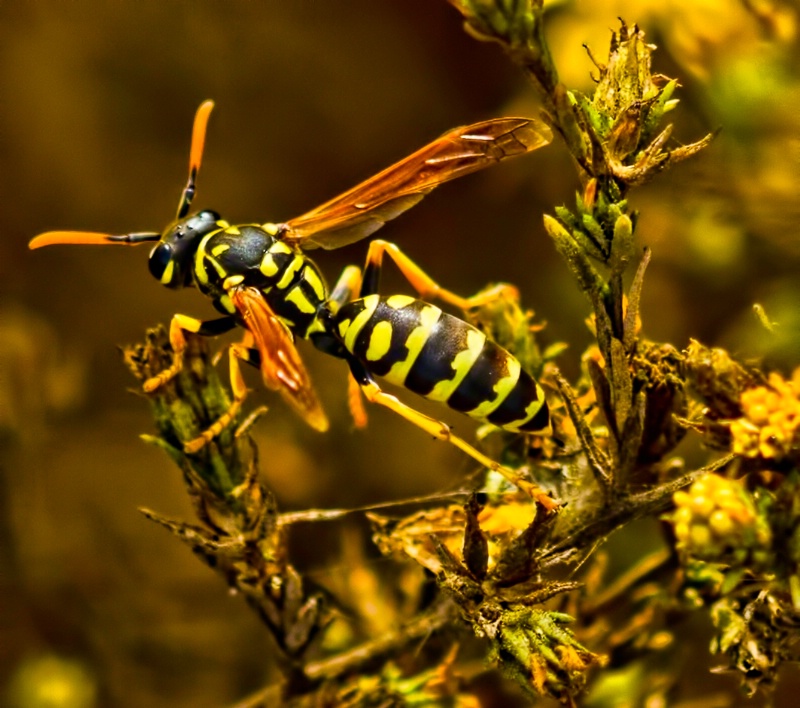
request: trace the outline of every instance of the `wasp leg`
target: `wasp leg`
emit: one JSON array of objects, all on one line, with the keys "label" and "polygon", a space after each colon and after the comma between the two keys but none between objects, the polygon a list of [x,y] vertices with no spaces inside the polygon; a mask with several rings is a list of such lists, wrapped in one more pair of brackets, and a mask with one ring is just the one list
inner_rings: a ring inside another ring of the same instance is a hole
[{"label": "wasp leg", "polygon": [[348,393],[347,391],[348,406],[355,428],[362,429],[366,427],[368,422],[368,418],[362,396],[362,388],[351,372],[348,375]]},{"label": "wasp leg", "polygon": [[216,336],[232,329],[237,325],[233,317],[224,317],[213,320],[203,321],[181,314],[175,314],[170,322],[169,337],[174,356],[172,365],[155,376],[146,380],[143,385],[144,392],[151,393],[172,379],[183,369],[183,356],[186,346],[185,332],[190,332],[205,336]]},{"label": "wasp leg", "polygon": [[[328,298],[327,302],[331,312],[335,314],[341,306],[353,300],[361,285],[361,269],[351,265],[344,269]],[[360,386],[352,374],[348,374],[348,390],[347,394],[348,406],[354,425],[358,430],[367,426],[368,417],[364,405]]]},{"label": "wasp leg", "polygon": [[458,295],[440,286],[395,244],[380,239],[370,242],[360,295],[364,296],[378,292],[378,286],[384,255],[389,256],[422,299],[438,299],[464,311],[484,305],[497,299],[499,295],[513,286],[506,284],[499,284],[477,295],[467,298]]},{"label": "wasp leg", "polygon": [[358,292],[361,286],[361,270],[359,267],[350,265],[343,270],[328,298],[326,302],[334,314],[339,310],[341,306],[353,300],[356,292]]},{"label": "wasp leg", "polygon": [[257,349],[251,348],[252,338],[248,331],[242,343],[229,345],[229,364],[231,388],[233,395],[233,400],[227,411],[198,437],[184,443],[184,453],[193,454],[200,450],[232,423],[239,412],[247,394],[247,390],[239,362],[244,361],[255,366],[260,366],[260,355]]},{"label": "wasp leg", "polygon": [[401,402],[398,398],[383,391],[366,370],[361,363],[355,360],[350,360],[351,371],[368,401],[385,406],[439,440],[447,441],[473,458],[483,466],[498,473],[549,510],[556,508],[560,505],[543,490],[517,473],[499,464],[453,433],[449,426],[443,422],[422,413]]},{"label": "wasp leg", "polygon": [[247,416],[243,422],[238,426],[235,432],[235,436],[237,439],[245,435],[261,417],[263,417],[269,410],[268,406],[262,405],[257,408]]}]

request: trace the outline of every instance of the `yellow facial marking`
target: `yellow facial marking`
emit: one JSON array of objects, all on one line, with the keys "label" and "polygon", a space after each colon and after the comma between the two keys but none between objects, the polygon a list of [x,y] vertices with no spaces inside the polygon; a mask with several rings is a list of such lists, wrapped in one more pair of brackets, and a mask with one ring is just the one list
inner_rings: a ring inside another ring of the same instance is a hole
[{"label": "yellow facial marking", "polygon": [[305,262],[304,258],[296,255],[286,268],[283,273],[280,280],[276,284],[276,286],[280,291],[288,287],[294,278],[297,272],[302,268]]},{"label": "yellow facial marking", "polygon": [[430,334],[431,330],[441,317],[442,311],[434,305],[427,305],[420,311],[420,323],[409,335],[405,343],[409,353],[406,359],[395,363],[385,377],[389,381],[398,385],[403,385],[408,372],[419,355]]},{"label": "yellow facial marking", "polygon": [[364,309],[354,318],[344,337],[344,345],[348,351],[353,352],[356,338],[368,320],[372,317],[380,299],[378,294],[366,296],[363,300]]},{"label": "yellow facial marking", "polygon": [[174,271],[174,260],[169,260],[160,280],[161,284],[169,284],[172,279]]},{"label": "yellow facial marking", "polygon": [[515,386],[519,378],[521,368],[519,362],[508,354],[506,361],[507,375],[498,381],[494,388],[495,398],[490,401],[485,401],[472,410],[467,412],[468,416],[478,419],[484,419],[497,408],[498,408]]},{"label": "yellow facial marking", "polygon": [[400,309],[414,302],[416,298],[406,295],[392,295],[387,298],[385,302],[390,307],[394,309]]},{"label": "yellow facial marking", "polygon": [[278,267],[271,253],[267,252],[263,258],[260,267],[260,271],[267,277],[274,277],[278,271]]},{"label": "yellow facial marking", "polygon": [[229,226],[224,229],[225,234],[236,235],[240,235],[241,232],[237,226]]},{"label": "yellow facial marking", "polygon": [[431,400],[446,401],[459,385],[468,373],[479,356],[486,340],[485,334],[477,330],[468,330],[467,335],[467,346],[455,356],[452,362],[452,366],[455,372],[453,379],[438,382],[426,397]]},{"label": "yellow facial marking", "polygon": [[245,279],[243,275],[239,274],[240,275],[233,275],[226,278],[223,282],[223,289],[227,290],[233,287],[242,283]]},{"label": "yellow facial marking", "polygon": [[392,335],[392,326],[390,322],[386,321],[381,321],[375,325],[370,336],[369,345],[366,354],[367,361],[376,361],[382,358],[390,350]]},{"label": "yellow facial marking", "polygon": [[324,285],[315,269],[307,264],[304,271],[304,278],[311,287],[317,297],[321,300],[325,299],[326,294]]},{"label": "yellow facial marking", "polygon": [[315,313],[315,308],[303,294],[299,288],[294,288],[288,292],[285,298],[286,301],[294,304],[302,313],[311,314]]},{"label": "yellow facial marking", "polygon": [[211,250],[212,255],[216,257],[222,253],[230,249],[230,244],[219,244],[212,249]]}]

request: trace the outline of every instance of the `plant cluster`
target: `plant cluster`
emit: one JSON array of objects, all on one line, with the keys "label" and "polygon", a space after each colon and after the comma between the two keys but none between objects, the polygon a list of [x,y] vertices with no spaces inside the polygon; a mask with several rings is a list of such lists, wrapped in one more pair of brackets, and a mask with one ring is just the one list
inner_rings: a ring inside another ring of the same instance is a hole
[{"label": "plant cluster", "polygon": [[[285,678],[241,705],[478,705],[457,649],[476,651],[468,636],[478,637],[478,651],[532,697],[548,696],[573,706],[584,691],[600,706],[613,686],[633,704],[668,693],[678,681],[675,673],[653,680],[642,668],[652,656],[667,651],[677,617],[706,610],[716,627],[712,648],[726,668],[738,671],[748,692],[771,687],[782,663],[798,660],[797,631],[800,624],[800,372],[788,380],[735,361],[728,353],[693,342],[683,349],[646,339],[639,302],[651,253],[636,244],[637,214],[629,207],[628,192],[709,145],[711,134],[689,145],[672,145],[672,126],[663,121],[675,104],[678,81],[651,72],[653,47],[637,25],[619,24],[605,62],[592,57],[598,77],[591,96],[562,85],[545,39],[542,0],[451,0],[472,36],[497,43],[530,79],[543,105],[543,115],[572,156],[581,186],[573,207],[560,206],[544,218],[544,227],[592,309],[589,325],[596,341],[582,356],[582,377],[571,384],[554,365],[565,345],[539,346],[539,330],[511,287],[465,316],[513,353],[548,389],[554,421],[553,438],[534,438],[483,430],[480,441],[506,465],[530,476],[562,503],[550,511],[490,474],[464,504],[435,504],[402,518],[370,513],[374,541],[381,553],[397,560],[401,599],[380,589],[387,581],[356,558],[351,567],[362,579],[350,588],[349,611],[364,618],[377,601],[392,628],[363,637],[330,592],[306,581],[292,564],[286,540],[295,522],[330,519],[343,512],[279,513],[274,496],[258,478],[258,454],[247,434],[253,415],[194,454],[185,454],[180,441],[195,438],[229,407],[201,339],[192,336],[183,372],[151,396],[159,435],[146,438],[166,450],[182,470],[199,522],[171,521],[149,510],[144,513],[176,534],[250,603],[275,638]],[[641,518],[661,519],[664,546],[611,578],[597,549],[610,534]],[[165,332],[156,329],[144,345],[126,350],[126,361],[137,378],[145,381],[171,364]],[[690,470],[675,449],[687,437],[706,445],[707,463]]]}]

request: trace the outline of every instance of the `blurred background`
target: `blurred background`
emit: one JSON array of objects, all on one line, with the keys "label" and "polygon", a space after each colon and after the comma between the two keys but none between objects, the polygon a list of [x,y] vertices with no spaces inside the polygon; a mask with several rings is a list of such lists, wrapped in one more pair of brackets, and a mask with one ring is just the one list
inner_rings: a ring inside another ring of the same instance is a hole
[{"label": "blurred background", "polygon": [[[198,293],[166,291],[147,273],[147,249],[57,247],[29,253],[26,242],[40,231],[77,228],[115,233],[161,229],[172,217],[185,180],[192,116],[203,99],[215,100],[195,206],[216,209],[232,223],[288,220],[336,195],[455,126],[501,115],[538,115],[534,94],[496,46],[476,42],[463,32],[458,14],[442,0],[319,2],[8,2],[0,3],[0,632],[0,703],[21,706],[223,706],[269,682],[272,647],[257,618],[182,546],[136,512],[143,505],[172,516],[191,517],[179,473],[166,457],[137,438],[152,430],[147,404],[121,362],[117,346],[142,340],[145,329],[179,312],[207,318],[213,311]],[[548,35],[565,84],[590,92],[595,69],[581,45],[587,43],[602,61],[618,15],[639,24],[658,47],[656,69],[681,81],[675,140],[688,143],[721,126],[711,148],[631,195],[641,215],[637,236],[654,250],[643,297],[644,333],[683,348],[691,336],[788,372],[800,363],[800,199],[800,85],[797,8],[790,2],[719,0],[628,1],[551,3]],[[514,282],[545,328],[542,343],[570,342],[559,364],[574,378],[589,335],[584,323],[589,309],[542,230],[541,213],[573,202],[578,180],[559,142],[546,149],[442,188],[383,231],[447,288],[469,295],[492,281]],[[472,462],[384,411],[371,409],[369,428],[353,434],[345,402],[344,365],[302,346],[333,424],[324,437],[309,430],[252,376],[250,406],[266,403],[272,410],[255,428],[264,475],[283,508],[350,507],[458,488]],[[299,537],[297,558],[318,582],[335,573],[341,539],[335,526],[317,525]],[[331,283],[346,263],[363,263],[367,247],[362,243],[313,255]],[[382,290],[407,291],[390,265]],[[735,683],[717,676],[708,685],[725,692]],[[446,417],[470,436],[470,422]],[[37,703],[30,685],[51,691]],[[760,303],[772,332],[753,313]],[[776,703],[794,706],[784,688]]]}]

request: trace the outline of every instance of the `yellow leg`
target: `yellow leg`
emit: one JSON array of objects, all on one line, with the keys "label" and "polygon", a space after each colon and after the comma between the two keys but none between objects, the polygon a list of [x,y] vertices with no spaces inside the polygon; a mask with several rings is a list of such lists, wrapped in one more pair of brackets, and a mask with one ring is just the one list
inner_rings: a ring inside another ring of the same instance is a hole
[{"label": "yellow leg", "polygon": [[[334,314],[344,305],[357,296],[361,283],[361,269],[351,265],[344,269],[328,298],[327,305]],[[351,373],[348,377],[348,390],[347,395],[348,405],[355,428],[360,429],[366,427],[368,419],[359,385]]]},{"label": "yellow leg", "polygon": [[185,331],[206,336],[216,336],[230,330],[237,325],[233,317],[225,317],[214,320],[204,321],[181,314],[175,314],[171,320],[169,330],[169,338],[173,353],[173,362],[171,366],[160,373],[144,382],[143,388],[146,393],[151,393],[174,378],[183,369],[183,357],[186,346]]},{"label": "yellow leg", "polygon": [[348,376],[348,405],[355,428],[360,429],[365,428],[368,422],[368,417],[363,402],[361,387],[352,374],[351,372]]},{"label": "yellow leg", "polygon": [[239,360],[248,360],[250,348],[246,345],[251,339],[248,332],[243,343],[229,345],[229,363],[231,387],[233,395],[233,401],[225,413],[198,437],[184,444],[184,452],[188,454],[196,453],[216,437],[233,422],[240,409],[247,395],[247,390],[241,370]]},{"label": "yellow leg", "polygon": [[394,396],[385,392],[373,381],[367,381],[360,384],[362,390],[369,401],[382,405],[392,410],[437,439],[447,441],[467,454],[484,466],[498,473],[538,502],[548,510],[558,508],[558,503],[539,487],[522,477],[517,473],[501,465],[482,453],[464,440],[452,433],[451,429],[444,423],[419,412],[403,403]]},{"label": "yellow leg", "polygon": [[183,369],[183,356],[186,346],[186,341],[183,331],[197,332],[202,325],[202,321],[176,313],[170,323],[169,338],[173,351],[173,361],[172,365],[155,376],[145,381],[143,388],[145,392],[151,393],[172,379]]},{"label": "yellow leg", "polygon": [[365,279],[374,277],[375,271],[381,268],[384,254],[389,256],[409,282],[419,294],[422,299],[438,299],[465,311],[484,305],[494,300],[504,291],[514,286],[506,284],[500,284],[488,289],[477,295],[467,298],[458,295],[442,287],[425,272],[395,244],[381,240],[370,242],[365,270],[366,274]]},{"label": "yellow leg", "polygon": [[259,419],[267,413],[269,409],[265,404],[252,411],[238,427],[235,432],[235,437],[239,438],[245,435]]},{"label": "yellow leg", "polygon": [[361,269],[356,266],[346,266],[326,301],[334,315],[339,310],[341,306],[349,302],[356,297],[361,285]]}]

